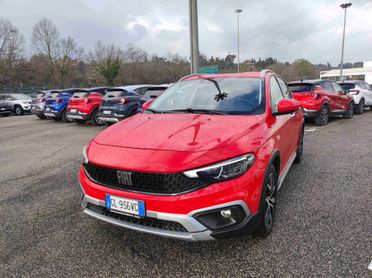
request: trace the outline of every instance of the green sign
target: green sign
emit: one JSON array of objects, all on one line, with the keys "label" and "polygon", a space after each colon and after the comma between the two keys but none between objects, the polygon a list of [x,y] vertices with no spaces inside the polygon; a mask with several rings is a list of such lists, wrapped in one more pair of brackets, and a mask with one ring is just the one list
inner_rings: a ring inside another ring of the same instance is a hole
[{"label": "green sign", "polygon": [[219,73],[219,69],[218,65],[213,65],[211,66],[206,66],[200,67],[200,73],[214,74],[218,74]]}]

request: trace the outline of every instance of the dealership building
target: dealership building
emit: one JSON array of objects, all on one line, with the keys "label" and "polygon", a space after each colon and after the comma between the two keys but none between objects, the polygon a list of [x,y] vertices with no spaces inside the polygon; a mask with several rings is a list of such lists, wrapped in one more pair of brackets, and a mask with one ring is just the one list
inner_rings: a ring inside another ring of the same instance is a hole
[{"label": "dealership building", "polygon": [[[363,63],[363,67],[361,68],[355,68],[343,69],[343,73],[344,79],[349,80],[363,80],[370,84],[372,84],[372,61],[367,61]],[[336,70],[325,71],[321,71],[320,74],[320,78],[323,79],[339,80],[340,74],[340,69],[334,69]]]}]

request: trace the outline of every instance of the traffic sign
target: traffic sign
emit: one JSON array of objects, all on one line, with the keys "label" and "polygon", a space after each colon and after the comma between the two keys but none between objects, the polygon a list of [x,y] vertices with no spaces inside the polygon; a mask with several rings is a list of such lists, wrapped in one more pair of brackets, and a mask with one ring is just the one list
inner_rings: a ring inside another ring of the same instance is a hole
[{"label": "traffic sign", "polygon": [[200,67],[200,73],[214,74],[218,74],[219,73],[219,69],[218,65],[212,65],[210,66],[206,66]]}]

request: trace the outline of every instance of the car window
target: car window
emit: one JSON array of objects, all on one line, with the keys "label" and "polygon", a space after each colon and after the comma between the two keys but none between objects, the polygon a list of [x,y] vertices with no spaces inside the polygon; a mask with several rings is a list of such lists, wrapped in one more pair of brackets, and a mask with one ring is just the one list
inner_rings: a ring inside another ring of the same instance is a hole
[{"label": "car window", "polygon": [[87,96],[89,93],[87,92],[77,92],[73,93],[72,97],[75,98],[79,98]]},{"label": "car window", "polygon": [[287,98],[292,98],[292,94],[290,90],[288,88],[286,84],[280,77],[276,76],[277,80],[282,91],[284,97]]},{"label": "car window", "polygon": [[323,89],[327,91],[332,91],[334,90],[332,84],[330,82],[326,81],[327,82],[323,82],[320,84]]},{"label": "car window", "polygon": [[342,92],[344,91],[342,87],[335,82],[331,82],[331,84],[333,88],[334,91],[337,92]]},{"label": "car window", "polygon": [[355,85],[351,83],[343,83],[339,84],[341,85],[344,90],[344,91],[348,91],[355,88]]},{"label": "car window", "polygon": [[270,79],[270,94],[272,111],[275,112],[277,112],[277,104],[279,100],[283,98],[282,92],[277,80],[273,75]]},{"label": "car window", "polygon": [[109,91],[106,93],[104,97],[107,98],[111,98],[120,97],[126,95],[126,91],[124,90],[113,90]]},{"label": "car window", "polygon": [[126,95],[129,96],[137,96],[139,95],[135,92],[128,91]]},{"label": "car window", "polygon": [[360,82],[356,84],[362,89],[366,89],[365,84],[364,86],[364,82]]},{"label": "car window", "polygon": [[371,86],[367,83],[364,83],[365,86],[367,90],[371,90]]},{"label": "car window", "polygon": [[154,98],[159,96],[165,91],[162,89],[160,90],[152,88],[152,89],[147,90],[147,91],[144,96],[144,98],[150,98],[154,97]]}]

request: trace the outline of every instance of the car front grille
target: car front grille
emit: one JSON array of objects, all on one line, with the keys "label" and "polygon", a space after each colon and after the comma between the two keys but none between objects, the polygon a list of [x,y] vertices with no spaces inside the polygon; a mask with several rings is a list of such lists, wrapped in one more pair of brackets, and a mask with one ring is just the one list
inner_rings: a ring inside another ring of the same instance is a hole
[{"label": "car front grille", "polygon": [[[133,191],[156,194],[176,194],[188,192],[208,185],[207,183],[198,179],[191,179],[180,173],[158,173],[146,172],[128,171],[105,167],[99,166],[89,162],[84,165],[85,171],[90,179],[102,185],[115,188],[129,191]],[[118,171],[124,171],[130,174],[131,180],[131,184],[120,184],[118,178]]]},{"label": "car front grille", "polygon": [[138,218],[121,214],[111,211],[107,208],[88,203],[88,209],[94,211],[103,215],[111,218],[120,220],[129,224],[134,224],[146,227],[170,231],[181,232],[188,232],[183,225],[177,222],[170,221],[153,218],[150,217]]}]

